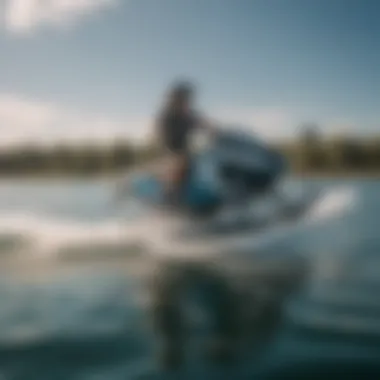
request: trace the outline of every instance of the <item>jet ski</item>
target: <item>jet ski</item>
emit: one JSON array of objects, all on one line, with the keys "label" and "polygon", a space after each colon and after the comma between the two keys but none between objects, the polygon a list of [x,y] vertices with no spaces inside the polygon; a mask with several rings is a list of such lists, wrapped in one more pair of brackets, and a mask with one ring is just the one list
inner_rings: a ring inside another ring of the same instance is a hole
[{"label": "jet ski", "polygon": [[311,220],[310,216],[322,213],[318,218],[322,221],[326,214],[323,208],[325,204],[333,203],[333,207],[338,206],[337,213],[347,208],[352,200],[351,194],[344,194],[339,191],[330,193],[328,200],[320,187],[295,182],[289,179],[288,164],[283,156],[256,137],[232,128],[226,128],[193,155],[187,177],[183,185],[179,201],[172,205],[166,198],[164,180],[154,171],[145,171],[135,174],[128,183],[128,193],[135,202],[150,210],[149,222],[156,227],[143,237],[144,243],[157,251],[179,255],[181,251],[185,256],[207,255],[217,252],[236,250],[252,250],[253,239],[270,235],[298,226],[304,226]]},{"label": "jet ski", "polygon": [[[137,200],[163,212],[179,215],[183,218],[206,222],[222,220],[234,210],[240,222],[244,220],[256,225],[264,225],[270,222],[268,218],[271,213],[273,218],[292,217],[298,216],[315,197],[309,190],[307,194],[298,195],[296,199],[288,196],[283,188],[284,179],[288,171],[288,166],[284,157],[276,151],[268,147],[257,138],[245,133],[228,130],[219,133],[206,147],[194,153],[191,160],[189,169],[178,199],[173,205],[166,197],[164,182],[156,172],[143,172],[134,176],[129,185],[129,194]],[[267,218],[263,219],[262,208],[263,203],[267,208]]]}]

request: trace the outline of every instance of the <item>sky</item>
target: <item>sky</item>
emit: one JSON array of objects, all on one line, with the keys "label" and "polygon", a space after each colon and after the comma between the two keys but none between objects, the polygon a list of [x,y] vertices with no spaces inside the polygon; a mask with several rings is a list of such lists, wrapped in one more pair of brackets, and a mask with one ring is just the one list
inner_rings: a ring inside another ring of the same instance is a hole
[{"label": "sky", "polygon": [[104,140],[125,137],[142,140],[151,134],[154,117],[162,103],[168,86],[177,79],[185,78],[196,82],[198,90],[197,105],[209,119],[251,130],[266,138],[293,137],[303,123],[316,122],[325,134],[346,132],[364,134],[380,131],[380,2],[372,0],[0,0],[0,145],[28,142],[49,143],[59,140],[81,141],[85,139]]}]

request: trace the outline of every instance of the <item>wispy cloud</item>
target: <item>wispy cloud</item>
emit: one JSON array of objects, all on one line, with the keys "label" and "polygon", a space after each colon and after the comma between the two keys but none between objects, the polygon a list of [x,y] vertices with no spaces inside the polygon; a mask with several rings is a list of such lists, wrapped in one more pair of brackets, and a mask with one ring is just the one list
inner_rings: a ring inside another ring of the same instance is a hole
[{"label": "wispy cloud", "polygon": [[[152,133],[152,120],[149,115],[121,116],[98,112],[91,112],[17,95],[0,93],[0,145],[12,145],[31,142],[39,144],[50,144],[62,141],[73,143],[86,141],[105,142],[119,138],[125,138],[137,141],[149,137]],[[217,117],[217,121],[229,127],[242,129],[256,134],[265,140],[284,139],[296,137],[300,127],[307,119],[296,112],[285,108],[273,107],[251,108],[234,108],[222,107],[209,113]],[[355,130],[355,123],[349,120],[338,118],[332,118],[324,120],[319,120],[318,126],[325,135],[340,134],[352,134]]]},{"label": "wispy cloud", "polygon": [[[28,98],[23,96],[0,93],[0,130],[2,138],[0,144],[17,144],[25,142],[33,142],[43,144],[48,144],[63,140],[71,142],[92,140],[101,141],[111,140],[120,137],[130,138],[135,140],[147,137],[151,134],[152,120],[147,115],[118,117],[97,112],[96,113],[70,108],[57,104]],[[229,108],[225,107],[210,113],[217,116],[218,120],[228,126],[240,128],[254,132],[265,139],[287,138],[295,136],[300,120],[293,113],[285,109],[275,108]]]},{"label": "wispy cloud", "polygon": [[0,0],[0,10],[3,14],[2,21],[8,31],[19,34],[27,34],[37,30],[43,27],[63,27],[75,25],[80,20],[84,17],[94,13],[99,12],[117,4],[121,0]]},{"label": "wispy cloud", "polygon": [[325,136],[346,135],[354,135],[358,133],[355,121],[346,118],[338,117],[322,117],[317,114],[311,114],[302,110],[284,108],[282,107],[259,107],[257,108],[221,107],[213,113],[218,116],[218,121],[229,126],[252,132],[256,134],[265,140],[280,140],[296,138],[305,126],[310,123],[315,123],[318,128]]},{"label": "wispy cloud", "polygon": [[149,129],[150,121],[148,117],[116,117],[112,115],[82,111],[47,102],[33,100],[20,96],[5,94],[0,94],[0,131],[2,137],[0,141],[1,145],[11,145],[29,142],[40,144],[49,144],[61,141],[73,142],[90,141],[105,141],[123,137],[135,139],[141,139]]}]

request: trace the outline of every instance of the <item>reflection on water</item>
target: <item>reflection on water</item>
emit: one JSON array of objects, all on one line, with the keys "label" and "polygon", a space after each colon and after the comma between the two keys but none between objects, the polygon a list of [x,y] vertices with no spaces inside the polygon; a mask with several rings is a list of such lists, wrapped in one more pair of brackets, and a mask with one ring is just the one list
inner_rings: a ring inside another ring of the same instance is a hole
[{"label": "reflection on water", "polygon": [[123,210],[110,209],[108,202],[108,185],[96,183],[56,184],[52,185],[7,183],[0,186],[0,272],[0,375],[7,379],[100,379],[171,378],[170,369],[177,369],[176,378],[223,379],[255,378],[262,379],[342,377],[349,378],[380,378],[380,303],[377,296],[380,286],[378,249],[380,245],[377,223],[380,208],[379,183],[369,181],[355,183],[363,201],[353,215],[331,222],[294,241],[283,241],[245,261],[231,259],[199,264],[171,261],[157,263],[145,256],[129,238],[130,233],[121,222]]}]

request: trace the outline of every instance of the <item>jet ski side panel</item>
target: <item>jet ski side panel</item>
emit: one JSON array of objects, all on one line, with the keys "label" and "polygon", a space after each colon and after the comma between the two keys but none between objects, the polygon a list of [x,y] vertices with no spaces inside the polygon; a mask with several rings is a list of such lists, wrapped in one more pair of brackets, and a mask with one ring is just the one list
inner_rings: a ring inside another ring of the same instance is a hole
[{"label": "jet ski side panel", "polygon": [[[203,183],[190,180],[185,186],[180,196],[180,200],[183,207],[195,211],[205,209],[211,209],[218,206],[221,202],[221,200],[217,193]],[[132,196],[158,207],[163,206],[168,203],[165,194],[165,185],[159,178],[151,174],[137,176],[132,183],[131,194]]]}]

